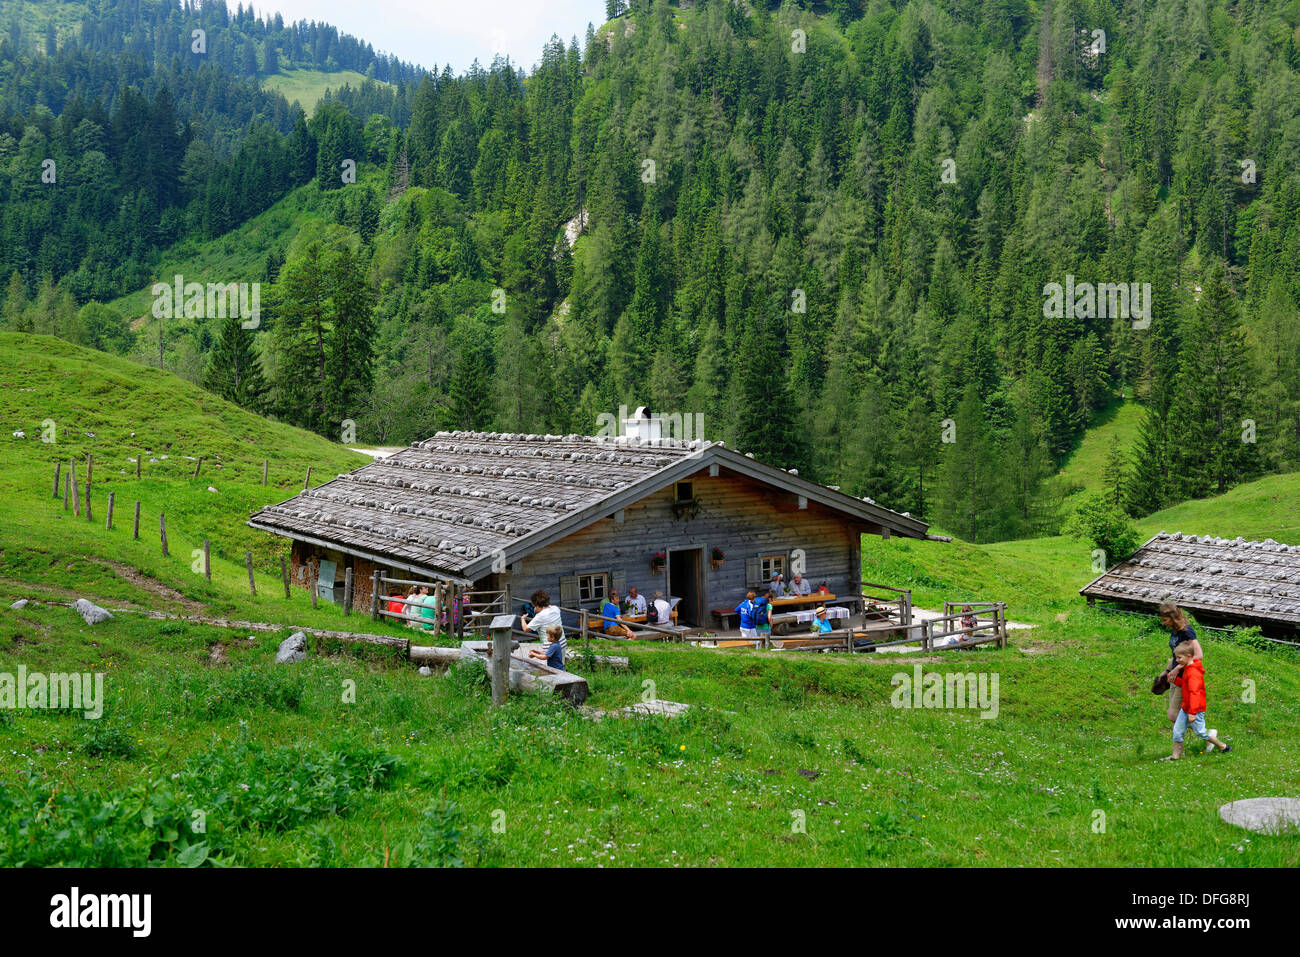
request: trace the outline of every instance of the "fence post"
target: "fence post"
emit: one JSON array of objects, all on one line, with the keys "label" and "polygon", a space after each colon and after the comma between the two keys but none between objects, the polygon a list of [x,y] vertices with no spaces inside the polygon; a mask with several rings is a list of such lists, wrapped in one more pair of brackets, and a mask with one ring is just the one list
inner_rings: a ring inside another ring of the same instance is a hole
[{"label": "fence post", "polygon": [[311,466],[308,466],[304,483],[303,489],[304,491],[308,490],[310,480],[311,472]]},{"label": "fence post", "polygon": [[264,459],[263,468],[262,483],[265,487],[267,485],[268,475],[268,470],[269,460]]},{"label": "fence post", "polygon": [[996,611],[999,640],[998,643],[998,648],[1006,648],[1007,644],[1007,621],[1005,613],[1006,605],[1000,602]]},{"label": "fence post", "polygon": [[584,639],[584,654],[589,664],[591,660],[590,635],[587,609],[582,609],[580,619],[580,627],[581,633]]},{"label": "fence post", "polygon": [[345,577],[343,609],[345,615],[350,615],[352,603],[353,583],[353,569],[349,567],[345,569]]},{"label": "fence post", "polygon": [[281,556],[280,561],[285,598],[290,599],[290,581],[285,557]]},{"label": "fence post", "polygon": [[932,622],[928,620],[921,621],[922,633],[922,650],[926,652],[931,651],[930,647],[932,639],[931,630],[931,626]]},{"label": "fence post", "polygon": [[162,553],[164,557],[168,557],[168,548],[165,524],[165,514],[160,512],[160,533]]},{"label": "fence post", "polygon": [[75,469],[75,459],[70,459],[70,466],[71,490],[73,513],[75,517],[80,517],[79,490]]},{"label": "fence post", "polygon": [[203,456],[198,456],[194,472],[192,478],[196,479],[198,478],[203,460]]},{"label": "fence post", "polygon": [[64,473],[64,483],[63,506],[64,510],[67,511],[69,507],[70,495],[70,473]]},{"label": "fence post", "polygon": [[372,620],[379,621],[379,600],[381,580],[381,572],[377,567],[373,575],[372,588]]},{"label": "fence post", "polygon": [[89,490],[92,480],[93,466],[93,453],[87,452],[86,486],[88,492]]},{"label": "fence post", "polygon": [[136,458],[136,478],[138,481],[141,477],[141,465],[142,453],[138,451]]},{"label": "fence post", "polygon": [[133,538],[133,540],[139,540],[140,509],[141,503],[137,500],[134,504]]},{"label": "fence post", "polygon": [[210,544],[208,539],[204,539],[203,544],[203,562],[205,579],[209,582],[211,581],[210,560]]},{"label": "fence post", "polygon": [[53,496],[56,500],[59,496],[59,490],[61,475],[61,460],[56,462],[56,467],[54,477],[53,492]]},{"label": "fence post", "polygon": [[509,674],[511,651],[511,631],[514,617],[510,615],[495,616],[491,622],[492,646],[492,655],[490,661],[491,695],[493,708],[506,704],[509,688]]},{"label": "fence post", "polygon": [[107,504],[106,531],[112,529],[113,514],[115,498],[115,492],[110,491]]},{"label": "fence post", "polygon": [[246,553],[246,565],[249,581],[250,597],[256,597],[253,567],[252,561],[251,550]]}]

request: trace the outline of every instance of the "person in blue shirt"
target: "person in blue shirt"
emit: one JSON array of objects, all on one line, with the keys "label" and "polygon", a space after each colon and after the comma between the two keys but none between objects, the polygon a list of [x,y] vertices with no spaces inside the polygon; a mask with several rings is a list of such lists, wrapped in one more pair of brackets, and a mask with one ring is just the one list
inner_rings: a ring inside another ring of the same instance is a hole
[{"label": "person in blue shirt", "polygon": [[740,632],[742,638],[757,639],[758,635],[755,622],[755,607],[754,600],[756,596],[753,591],[748,591],[745,599],[735,609],[739,616],[740,622]]},{"label": "person in blue shirt", "polygon": [[821,633],[829,632],[833,630],[833,626],[827,616],[827,610],[825,606],[818,606],[812,624],[812,630]]},{"label": "person in blue shirt", "polygon": [[634,634],[631,628],[619,620],[620,610],[618,593],[611,591],[608,596],[606,603],[602,606],[602,631],[611,638],[632,639]]}]

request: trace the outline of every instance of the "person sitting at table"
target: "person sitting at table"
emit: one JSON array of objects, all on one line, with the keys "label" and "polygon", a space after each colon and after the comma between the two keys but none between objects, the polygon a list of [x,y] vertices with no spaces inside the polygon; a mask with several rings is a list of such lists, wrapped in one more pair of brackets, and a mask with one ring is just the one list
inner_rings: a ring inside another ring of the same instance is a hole
[{"label": "person sitting at table", "polygon": [[753,591],[748,591],[744,600],[734,608],[739,617],[741,638],[758,639],[755,618],[755,600],[756,596]]},{"label": "person sitting at table", "polygon": [[672,607],[670,603],[665,599],[662,591],[656,591],[653,597],[655,613],[655,623],[661,626],[671,625],[671,615]]},{"label": "person sitting at table", "polygon": [[803,578],[801,574],[795,573],[790,584],[790,590],[792,595],[797,596],[805,596],[810,594],[812,589],[809,581]]},{"label": "person sitting at table", "polygon": [[602,609],[603,632],[610,637],[626,639],[634,638],[633,630],[619,620],[620,609],[618,593],[611,591]]},{"label": "person sitting at table", "polygon": [[639,595],[637,587],[633,585],[628,588],[627,603],[630,613],[634,615],[645,615],[647,611],[647,604],[645,596]]},{"label": "person sitting at table", "polygon": [[833,631],[832,623],[828,620],[826,607],[822,605],[816,608],[815,615],[811,627],[811,631],[822,633]]},{"label": "person sitting at table", "polygon": [[828,587],[827,582],[823,580],[820,584],[817,590],[819,594],[830,594],[830,591]]}]

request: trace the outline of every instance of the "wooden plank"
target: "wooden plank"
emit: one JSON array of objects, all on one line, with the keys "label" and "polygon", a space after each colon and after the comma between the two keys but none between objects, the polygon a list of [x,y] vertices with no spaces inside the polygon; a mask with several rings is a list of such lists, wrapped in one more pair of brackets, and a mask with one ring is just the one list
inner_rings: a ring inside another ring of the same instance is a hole
[{"label": "wooden plank", "polygon": [[57,499],[59,496],[59,489],[61,477],[61,460],[57,460],[56,463],[53,486],[53,497]]},{"label": "wooden plank", "polygon": [[269,460],[264,459],[262,474],[262,483],[264,487],[268,484],[268,476]]}]

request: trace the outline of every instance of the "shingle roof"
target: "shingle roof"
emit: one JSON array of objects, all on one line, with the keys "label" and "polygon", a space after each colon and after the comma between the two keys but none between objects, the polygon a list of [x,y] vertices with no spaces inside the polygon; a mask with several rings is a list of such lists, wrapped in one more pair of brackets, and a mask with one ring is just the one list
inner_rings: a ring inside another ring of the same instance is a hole
[{"label": "shingle roof", "polygon": [[578,435],[568,436],[447,431],[255,513],[247,524],[254,528],[402,561],[416,568],[475,578],[496,557],[507,562],[656,490],[717,460],[732,468],[906,535],[923,537],[926,524],[767,466],[725,448],[722,443],[620,440]]},{"label": "shingle roof", "polygon": [[1079,591],[1088,597],[1140,604],[1158,604],[1169,599],[1188,609],[1250,620],[1280,622],[1300,626],[1300,545],[1287,545],[1268,539],[1262,542],[1160,532],[1135,552]]}]

